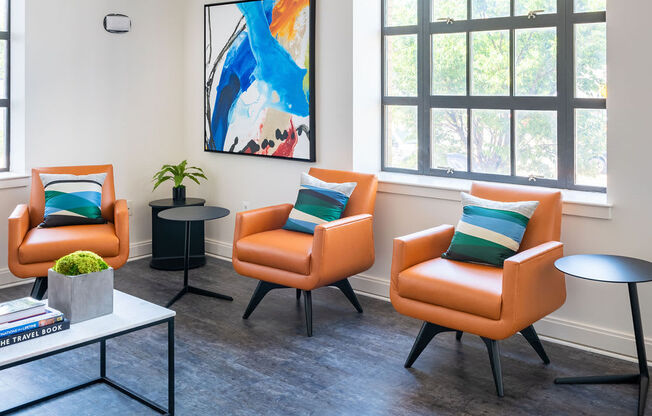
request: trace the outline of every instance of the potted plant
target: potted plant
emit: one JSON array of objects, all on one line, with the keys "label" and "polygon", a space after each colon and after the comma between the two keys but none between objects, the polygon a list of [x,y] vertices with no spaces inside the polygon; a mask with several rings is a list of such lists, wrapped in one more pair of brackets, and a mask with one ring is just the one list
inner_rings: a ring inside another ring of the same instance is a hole
[{"label": "potted plant", "polygon": [[185,201],[186,195],[186,189],[182,182],[187,178],[200,185],[200,179],[208,180],[201,168],[192,166],[187,166],[187,161],[185,160],[178,165],[164,165],[153,177],[153,182],[155,182],[153,190],[157,189],[159,185],[169,180],[174,181],[173,194],[173,200],[176,202],[180,202]]},{"label": "potted plant", "polygon": [[48,272],[48,302],[49,306],[62,312],[71,323],[77,323],[113,313],[113,300],[114,270],[97,254],[87,251],[78,251],[60,258]]}]

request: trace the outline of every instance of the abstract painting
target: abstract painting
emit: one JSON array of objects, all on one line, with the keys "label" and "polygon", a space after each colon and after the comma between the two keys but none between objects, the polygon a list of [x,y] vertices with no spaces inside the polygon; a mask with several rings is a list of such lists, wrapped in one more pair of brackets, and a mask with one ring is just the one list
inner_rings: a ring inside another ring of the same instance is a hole
[{"label": "abstract painting", "polygon": [[205,46],[204,53],[205,126],[204,151],[219,152],[307,161],[315,161],[314,68],[315,0],[243,0],[205,6]]}]

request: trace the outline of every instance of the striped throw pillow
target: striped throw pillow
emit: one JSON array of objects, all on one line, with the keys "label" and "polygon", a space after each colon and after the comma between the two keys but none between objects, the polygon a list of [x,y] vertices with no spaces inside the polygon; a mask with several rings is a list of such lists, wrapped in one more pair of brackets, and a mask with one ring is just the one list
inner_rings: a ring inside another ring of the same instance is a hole
[{"label": "striped throw pillow", "polygon": [[349,199],[358,183],[329,183],[322,181],[307,174],[303,173],[301,180],[301,187],[296,202],[284,227],[283,228],[287,230],[296,231],[305,233],[314,234],[315,227],[320,224],[340,219],[345,209]]},{"label": "striped throw pillow", "polygon": [[45,205],[44,220],[40,227],[55,227],[69,225],[96,224],[107,223],[101,214],[102,187],[106,177],[106,173],[86,175],[56,174],[40,174],[45,193]]},{"label": "striped throw pillow", "polygon": [[502,202],[486,200],[462,192],[463,215],[458,224],[448,251],[442,255],[443,258],[462,261],[482,263],[502,267],[506,259],[517,253],[528,223],[539,203],[538,201],[510,202]]}]

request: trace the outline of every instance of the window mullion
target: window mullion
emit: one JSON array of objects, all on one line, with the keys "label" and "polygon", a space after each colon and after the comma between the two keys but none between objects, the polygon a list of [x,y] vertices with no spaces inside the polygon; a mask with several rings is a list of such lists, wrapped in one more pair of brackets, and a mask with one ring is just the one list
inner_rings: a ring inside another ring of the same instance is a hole
[{"label": "window mullion", "polygon": [[574,94],[574,39],[572,25],[573,1],[558,0],[558,5],[560,17],[560,23],[558,27],[560,31],[558,42],[560,46],[558,61],[558,93],[560,101],[560,115],[558,119],[562,122],[558,127],[559,134],[558,141],[559,178],[561,186],[567,189],[574,185],[575,169],[575,152],[574,109],[572,105]]},{"label": "window mullion", "polygon": [[419,94],[418,115],[418,169],[420,174],[426,174],[430,169],[431,152],[430,137],[430,111],[429,100],[431,88],[430,71],[430,35],[429,26],[431,13],[430,10],[430,0],[419,0],[418,5],[419,30],[418,39],[418,84]]}]

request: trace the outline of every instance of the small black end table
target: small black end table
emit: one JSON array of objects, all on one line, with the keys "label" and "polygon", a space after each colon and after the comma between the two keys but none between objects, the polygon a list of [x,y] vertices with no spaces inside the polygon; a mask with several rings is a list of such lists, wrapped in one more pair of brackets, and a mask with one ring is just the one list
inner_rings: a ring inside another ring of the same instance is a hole
[{"label": "small black end table", "polygon": [[210,297],[231,301],[233,301],[232,297],[190,286],[188,278],[191,229],[192,222],[213,220],[225,217],[231,214],[229,210],[221,207],[205,206],[194,206],[188,207],[174,208],[162,211],[157,215],[161,218],[170,221],[185,222],[185,238],[184,242],[185,246],[184,255],[184,288],[168,302],[166,306],[168,308],[186,294],[190,293]]},{"label": "small black end table", "polygon": [[639,385],[638,415],[642,416],[645,411],[647,394],[649,387],[649,373],[647,362],[644,338],[641,320],[639,300],[637,290],[637,284],[652,281],[652,263],[642,260],[628,257],[605,255],[577,255],[558,259],[555,263],[555,267],[562,272],[573,277],[609,283],[627,283],[629,291],[629,296],[635,336],[639,368],[639,374],[559,378],[555,380],[555,384],[615,384],[630,383]]},{"label": "small black end table", "polygon": [[[152,256],[149,267],[160,270],[179,271],[184,269],[184,253],[185,247],[183,239],[185,228],[183,223],[169,221],[159,218],[158,214],[167,209],[190,206],[201,206],[205,205],[205,200],[197,198],[187,198],[183,201],[175,201],[171,199],[152,200],[149,204],[152,210]],[[191,226],[190,257],[189,268],[192,269],[206,265],[205,251],[204,222],[194,222]]]}]

